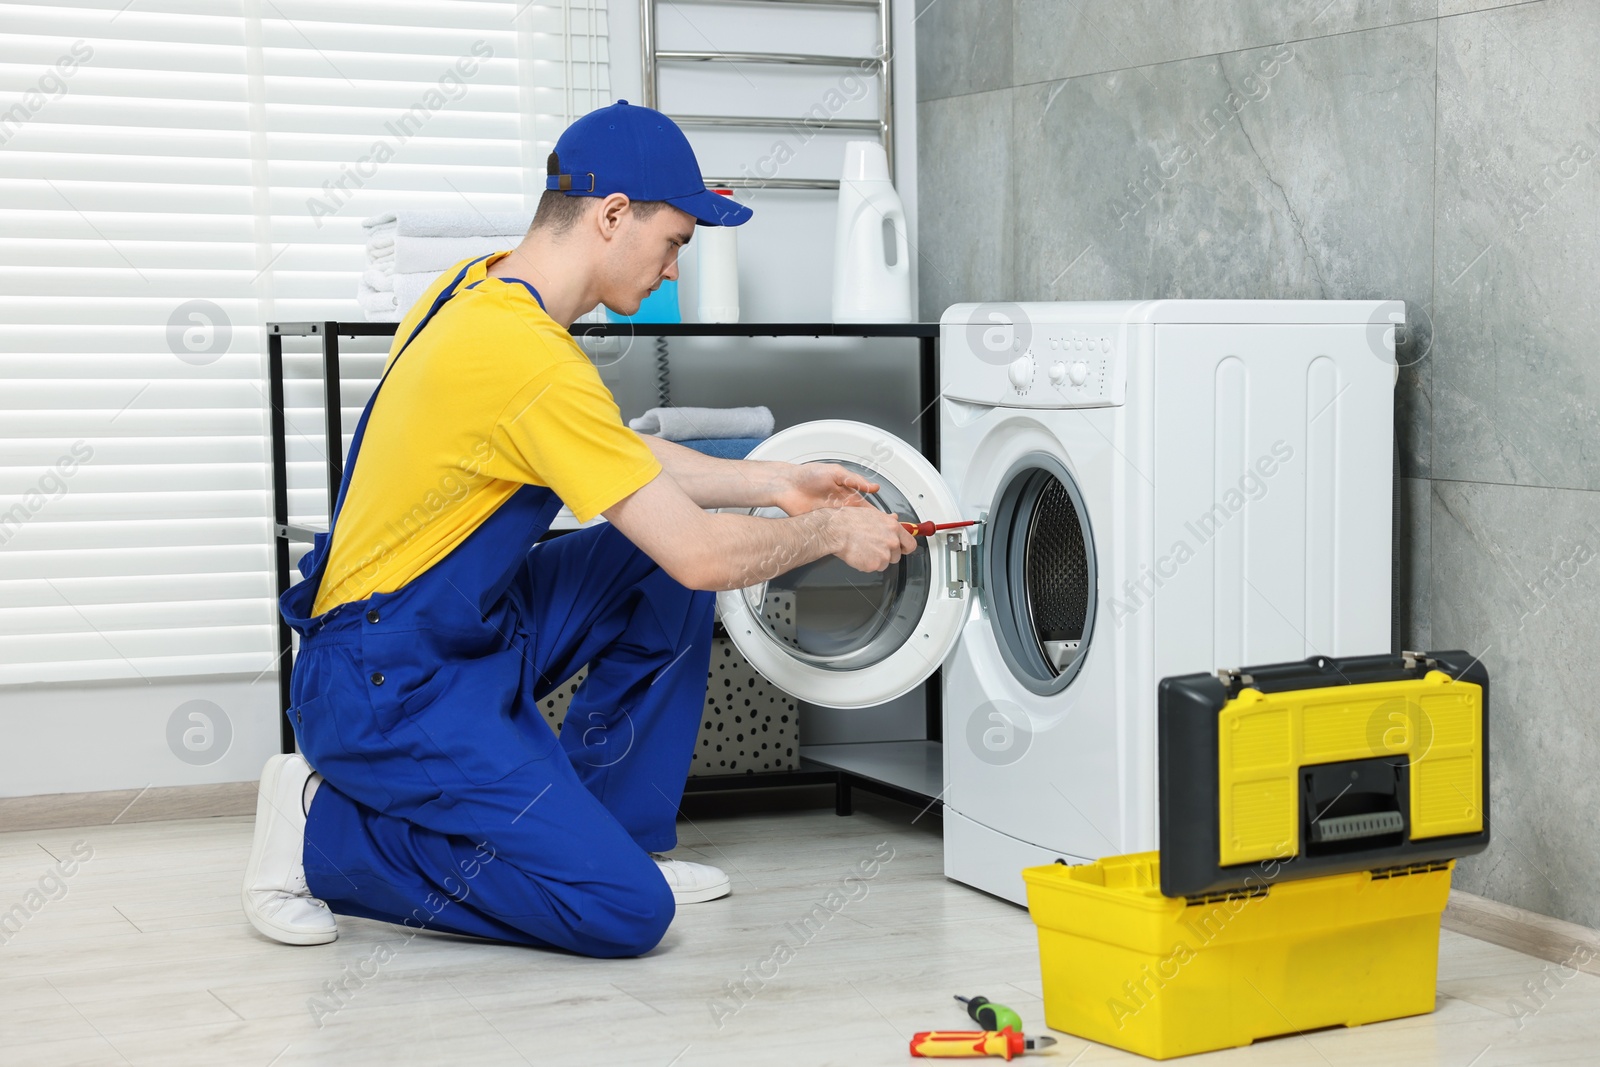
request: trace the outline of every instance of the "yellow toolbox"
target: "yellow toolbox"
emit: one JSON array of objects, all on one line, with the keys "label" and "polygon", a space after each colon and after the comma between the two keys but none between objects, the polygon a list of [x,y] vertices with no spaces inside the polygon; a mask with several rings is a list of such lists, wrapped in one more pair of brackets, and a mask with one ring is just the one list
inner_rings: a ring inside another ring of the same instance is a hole
[{"label": "yellow toolbox", "polygon": [[1161,850],[1071,866],[1061,863],[1024,870],[1029,909],[1038,930],[1046,1023],[1054,1029],[1159,1059],[1248,1044],[1259,1039],[1332,1026],[1350,1026],[1430,1012],[1434,1006],[1440,917],[1448,898],[1453,857],[1479,852],[1488,844],[1487,731],[1488,679],[1480,663],[1460,651],[1309,661],[1164,679],[1159,696]]}]

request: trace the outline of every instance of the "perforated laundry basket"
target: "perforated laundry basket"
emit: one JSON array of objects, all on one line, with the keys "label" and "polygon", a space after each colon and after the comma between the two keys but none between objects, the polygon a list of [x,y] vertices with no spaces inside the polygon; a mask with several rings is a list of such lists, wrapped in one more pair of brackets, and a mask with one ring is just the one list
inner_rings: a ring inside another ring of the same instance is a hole
[{"label": "perforated laundry basket", "polygon": [[[796,702],[764,679],[742,658],[727,637],[714,636],[705,705],[690,776],[732,775],[793,770],[799,767],[799,735]],[[559,733],[571,700],[587,671],[581,670],[545,698],[542,710]]]}]

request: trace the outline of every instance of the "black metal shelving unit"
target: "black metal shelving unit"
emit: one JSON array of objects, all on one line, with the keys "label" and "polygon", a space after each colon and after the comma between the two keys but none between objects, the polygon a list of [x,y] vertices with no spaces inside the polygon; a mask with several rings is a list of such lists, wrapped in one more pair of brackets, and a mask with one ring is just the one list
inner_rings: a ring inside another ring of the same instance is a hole
[{"label": "black metal shelving unit", "polygon": [[[285,337],[308,337],[320,339],[325,419],[323,428],[328,468],[328,511],[331,516],[343,479],[340,337],[392,337],[400,324],[387,322],[300,321],[267,323],[268,366],[273,490],[273,537],[277,592],[281,594],[290,585],[290,544],[310,541],[316,530],[289,524],[285,406],[284,345]],[[574,337],[644,336],[870,338],[909,338],[918,340],[919,380],[919,409],[925,412],[939,395],[938,323],[872,324],[797,323],[671,324],[583,323],[571,327]],[[711,792],[735,789],[827,784],[835,786],[837,814],[846,815],[852,811],[851,790],[858,787],[917,804],[930,798],[895,785],[803,758],[799,769],[791,771],[689,778],[685,792]],[[279,615],[277,627],[280,708],[289,707],[292,639],[288,626]],[[936,671],[925,684],[927,739],[941,740],[940,676]],[[918,418],[920,451],[934,466],[938,466],[938,417]],[[295,740],[287,715],[280,722],[282,751],[294,752]]]}]

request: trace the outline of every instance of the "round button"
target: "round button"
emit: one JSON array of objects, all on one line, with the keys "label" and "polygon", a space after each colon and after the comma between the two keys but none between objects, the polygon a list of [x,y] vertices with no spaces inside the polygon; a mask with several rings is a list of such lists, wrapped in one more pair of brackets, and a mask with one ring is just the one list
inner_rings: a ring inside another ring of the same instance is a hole
[{"label": "round button", "polygon": [[1110,339],[1102,338],[1100,343],[1102,352],[1109,352],[1111,347]]},{"label": "round button", "polygon": [[1082,350],[1084,346],[1084,339],[1080,337],[1076,339],[1075,344],[1075,348],[1078,350]]},{"label": "round button", "polygon": [[376,686],[380,686],[384,684],[385,679],[383,674],[379,672],[373,672],[370,677],[372,684]]},{"label": "round button", "polygon": [[380,621],[380,617],[379,613],[375,608],[366,612],[366,620],[372,624],[376,624]]},{"label": "round button", "polygon": [[1020,390],[1028,384],[1032,376],[1032,360],[1027,356],[1022,356],[1013,361],[1008,368],[1008,376],[1014,387]]},{"label": "round button", "polygon": [[1052,383],[1061,384],[1067,377],[1067,366],[1062,362],[1056,361],[1049,369],[1048,375]]},{"label": "round button", "polygon": [[1068,374],[1071,380],[1074,385],[1082,385],[1086,380],[1088,376],[1088,368],[1086,363],[1082,361],[1076,361],[1068,369]]}]

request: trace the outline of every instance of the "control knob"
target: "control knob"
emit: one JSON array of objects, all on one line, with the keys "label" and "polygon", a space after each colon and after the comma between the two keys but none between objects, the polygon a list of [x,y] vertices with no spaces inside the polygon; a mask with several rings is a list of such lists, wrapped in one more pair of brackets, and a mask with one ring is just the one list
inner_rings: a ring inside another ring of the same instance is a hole
[{"label": "control knob", "polygon": [[1023,355],[1011,362],[1008,368],[1008,377],[1014,388],[1020,391],[1026,388],[1031,381],[1033,372],[1033,363],[1030,355]]}]

